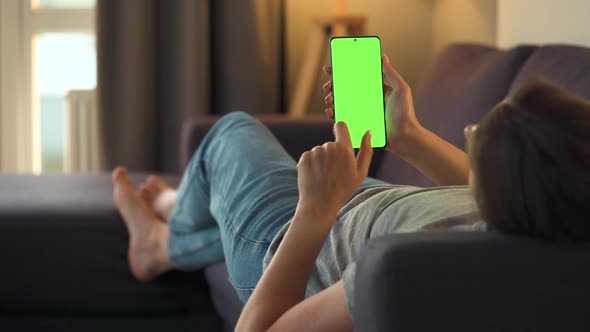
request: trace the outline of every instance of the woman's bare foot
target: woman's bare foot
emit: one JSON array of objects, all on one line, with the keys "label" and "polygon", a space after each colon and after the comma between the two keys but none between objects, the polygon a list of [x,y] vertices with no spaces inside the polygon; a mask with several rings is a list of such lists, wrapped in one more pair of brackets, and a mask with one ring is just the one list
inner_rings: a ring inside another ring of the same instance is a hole
[{"label": "woman's bare foot", "polygon": [[176,190],[161,178],[152,174],[145,180],[140,187],[139,192],[139,196],[150,206],[156,211],[157,215],[165,221],[169,221],[168,220],[176,202]]},{"label": "woman's bare foot", "polygon": [[128,258],[132,274],[140,281],[148,281],[153,279],[163,273],[174,268],[173,263],[168,255],[167,248],[167,243],[169,236],[169,227],[158,219],[154,210],[149,207],[138,195],[128,177],[126,169],[122,167],[118,167],[112,172],[112,177],[114,188],[114,197],[115,203],[127,227],[130,237],[130,242],[128,250]]}]

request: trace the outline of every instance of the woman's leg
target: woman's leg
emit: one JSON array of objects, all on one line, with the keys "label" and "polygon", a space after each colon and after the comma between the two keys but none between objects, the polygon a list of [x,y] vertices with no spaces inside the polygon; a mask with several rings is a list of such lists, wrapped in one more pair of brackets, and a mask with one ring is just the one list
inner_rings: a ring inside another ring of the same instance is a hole
[{"label": "woman's leg", "polygon": [[262,275],[262,261],[270,243],[280,228],[293,216],[298,199],[296,163],[284,150],[269,130],[251,116],[238,111],[223,117],[210,130],[195,153],[185,172],[177,193],[177,202],[169,219],[170,233],[168,244],[169,255],[177,267],[184,270],[199,269],[225,258],[231,281],[244,302]]}]

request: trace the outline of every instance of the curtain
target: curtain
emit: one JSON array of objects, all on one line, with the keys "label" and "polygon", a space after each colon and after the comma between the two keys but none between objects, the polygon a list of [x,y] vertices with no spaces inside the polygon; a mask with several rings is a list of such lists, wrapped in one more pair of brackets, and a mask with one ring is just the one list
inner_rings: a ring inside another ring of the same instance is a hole
[{"label": "curtain", "polygon": [[279,1],[271,0],[97,0],[98,101],[103,162],[102,168],[108,170],[117,165],[126,165],[130,170],[179,172],[179,142],[182,123],[191,117],[206,114],[221,114],[240,109],[252,113],[268,113],[279,112],[282,101],[281,78],[281,19]]},{"label": "curtain", "polygon": [[178,167],[178,152],[179,131],[182,120],[191,115],[209,113],[209,9],[208,1],[192,0],[98,0],[97,5],[98,98],[101,137],[105,169],[109,169],[119,164],[126,165],[130,170],[176,171]]},{"label": "curtain", "polygon": [[282,95],[281,82],[281,68],[283,59],[281,55],[282,19],[280,11],[282,3],[276,0],[214,0],[212,4],[212,19],[213,75],[213,106],[217,112],[223,114],[236,110],[242,110],[252,113],[270,113],[281,112]]}]

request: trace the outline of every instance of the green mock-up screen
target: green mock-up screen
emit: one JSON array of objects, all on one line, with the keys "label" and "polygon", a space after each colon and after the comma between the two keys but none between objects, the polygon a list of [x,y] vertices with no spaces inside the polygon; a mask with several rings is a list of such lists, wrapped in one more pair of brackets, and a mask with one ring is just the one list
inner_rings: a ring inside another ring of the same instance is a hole
[{"label": "green mock-up screen", "polygon": [[380,39],[374,36],[370,37],[336,37],[331,39],[332,77],[334,104],[335,120],[345,122],[349,130],[354,148],[359,148],[364,134],[369,130],[372,130],[371,147],[384,147],[386,143],[382,68]]}]

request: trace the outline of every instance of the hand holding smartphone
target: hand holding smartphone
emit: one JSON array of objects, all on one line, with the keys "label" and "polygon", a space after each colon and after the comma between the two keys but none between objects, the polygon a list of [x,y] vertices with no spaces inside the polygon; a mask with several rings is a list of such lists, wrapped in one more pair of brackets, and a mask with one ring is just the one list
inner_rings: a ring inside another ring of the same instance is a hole
[{"label": "hand holding smartphone", "polygon": [[385,112],[382,68],[381,47],[380,39],[375,36],[358,36],[356,37],[335,37],[330,40],[330,44],[332,68],[332,83],[335,121],[342,121],[346,123],[350,133],[353,148],[359,148],[364,134],[372,129],[371,146],[375,148],[381,148],[386,146]]}]

